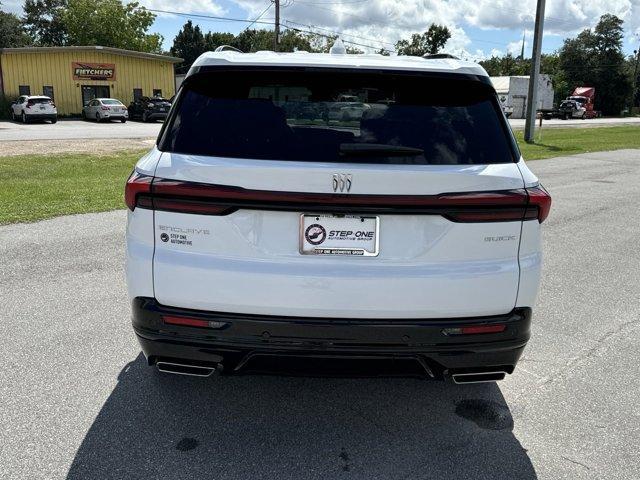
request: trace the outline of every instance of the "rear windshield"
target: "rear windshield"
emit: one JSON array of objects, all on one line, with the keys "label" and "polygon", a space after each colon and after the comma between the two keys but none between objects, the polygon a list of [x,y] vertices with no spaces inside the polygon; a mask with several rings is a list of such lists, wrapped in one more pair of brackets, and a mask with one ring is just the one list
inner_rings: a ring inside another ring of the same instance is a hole
[{"label": "rear windshield", "polygon": [[114,99],[105,99],[100,101],[105,105],[121,105],[123,104],[119,101]]},{"label": "rear windshield", "polygon": [[478,81],[434,77],[413,74],[294,70],[290,71],[216,71],[197,74],[185,83],[178,99],[179,103],[159,143],[162,150],[189,154],[254,159],[322,162],[410,164],[487,164],[513,162],[516,158],[516,148],[493,89]]},{"label": "rear windshield", "polygon": [[168,102],[168,100],[163,98],[157,97],[153,97],[155,98],[149,98],[148,101],[152,103],[164,103]]},{"label": "rear windshield", "polygon": [[29,99],[28,101],[28,105],[43,104],[51,104],[52,102],[52,100],[48,98],[35,98],[33,99]]}]

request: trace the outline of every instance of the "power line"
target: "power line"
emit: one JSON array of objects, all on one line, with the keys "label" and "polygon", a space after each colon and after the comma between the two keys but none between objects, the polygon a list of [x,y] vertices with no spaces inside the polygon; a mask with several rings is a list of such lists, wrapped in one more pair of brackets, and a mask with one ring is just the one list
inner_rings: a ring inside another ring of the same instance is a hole
[{"label": "power line", "polygon": [[245,30],[247,30],[252,26],[258,21],[259,21],[266,12],[270,9],[273,4],[271,1],[270,1],[266,8],[246,27],[245,26]]}]

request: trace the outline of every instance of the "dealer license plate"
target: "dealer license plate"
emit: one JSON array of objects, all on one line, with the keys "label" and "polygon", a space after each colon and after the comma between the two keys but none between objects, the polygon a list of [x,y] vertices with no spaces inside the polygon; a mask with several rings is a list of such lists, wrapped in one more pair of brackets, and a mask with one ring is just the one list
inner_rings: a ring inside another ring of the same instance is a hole
[{"label": "dealer license plate", "polygon": [[301,254],[322,255],[376,256],[379,252],[378,238],[379,234],[379,217],[375,216],[345,215],[332,215],[324,214],[318,215],[302,214],[300,218],[300,229],[299,250]]}]

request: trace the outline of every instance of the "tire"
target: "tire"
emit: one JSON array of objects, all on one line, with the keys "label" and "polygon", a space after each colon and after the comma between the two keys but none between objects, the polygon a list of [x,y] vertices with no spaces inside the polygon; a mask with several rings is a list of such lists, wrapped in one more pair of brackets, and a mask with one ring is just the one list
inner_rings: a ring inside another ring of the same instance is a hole
[{"label": "tire", "polygon": [[17,121],[17,116],[16,118],[15,113],[12,108],[11,113],[11,117],[12,121]]},{"label": "tire", "polygon": [[56,124],[57,122],[57,118],[53,118],[52,120],[51,118],[51,124]]},{"label": "tire", "polygon": [[24,124],[28,123],[26,115],[24,111],[22,113],[21,119]]},{"label": "tire", "polygon": [[126,118],[122,118],[121,121],[121,123],[126,123],[127,119]]},{"label": "tire", "polygon": [[582,116],[581,117],[582,120],[585,120],[587,117],[586,112],[583,112]]},{"label": "tire", "polygon": [[102,119],[101,118],[99,113],[97,112],[95,116],[96,123],[100,123]]},{"label": "tire", "polygon": [[141,119],[145,123],[149,121],[148,118],[147,113],[145,112],[143,112]]},{"label": "tire", "polygon": [[84,110],[82,110],[81,115],[82,120],[86,120],[85,121],[87,120],[86,114]]}]

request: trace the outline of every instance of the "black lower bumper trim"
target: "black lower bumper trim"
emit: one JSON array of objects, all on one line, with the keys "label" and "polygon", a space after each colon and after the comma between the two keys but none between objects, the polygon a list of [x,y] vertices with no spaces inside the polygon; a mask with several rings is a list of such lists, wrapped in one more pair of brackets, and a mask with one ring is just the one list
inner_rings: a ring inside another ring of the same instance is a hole
[{"label": "black lower bumper trim", "polygon": [[[434,319],[359,319],[287,317],[211,312],[163,306],[154,299],[140,297],[133,300],[133,326],[150,365],[160,360],[178,360],[193,364],[215,366],[223,363],[225,373],[272,373],[302,374],[314,367],[327,367],[335,373],[348,373],[353,365],[368,364],[384,374],[392,374],[399,367],[417,371],[419,376],[446,376],[452,373],[479,372],[498,367],[508,373],[512,372],[530,336],[531,308],[518,308],[507,314],[485,317]],[[503,324],[507,327],[502,332],[471,335],[446,336],[442,329],[462,326]],[[211,322],[218,328],[203,328],[166,324],[162,316],[184,317]],[[286,364],[295,366],[292,373]]]}]

